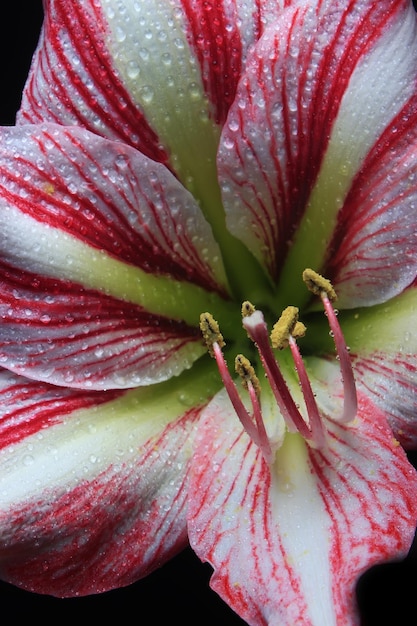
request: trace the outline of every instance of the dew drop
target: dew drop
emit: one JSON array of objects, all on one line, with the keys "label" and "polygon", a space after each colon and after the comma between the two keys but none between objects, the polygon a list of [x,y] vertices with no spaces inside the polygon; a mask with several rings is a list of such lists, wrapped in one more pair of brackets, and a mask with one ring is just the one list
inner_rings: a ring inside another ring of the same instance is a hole
[{"label": "dew drop", "polygon": [[168,67],[169,66],[170,66],[172,62],[172,58],[170,54],[171,53],[166,52],[161,55],[161,60],[164,65]]},{"label": "dew drop", "polygon": [[226,136],[223,141],[223,147],[229,150],[233,149],[235,147],[235,143],[231,138]]},{"label": "dew drop", "polygon": [[185,46],[184,42],[181,38],[177,38],[174,40],[174,44],[177,49],[181,50],[185,48]]},{"label": "dew drop", "polygon": [[133,60],[132,60],[128,62],[127,67],[127,76],[131,79],[135,79],[139,76],[140,72],[140,68],[137,62]]},{"label": "dew drop", "polygon": [[200,90],[197,84],[193,82],[188,87],[188,91],[190,96],[192,100],[196,101],[201,99],[202,95]]},{"label": "dew drop", "polygon": [[120,43],[124,42],[126,38],[126,34],[124,30],[119,26],[117,26],[115,30],[115,35],[116,41]]},{"label": "dew drop", "polygon": [[143,61],[148,61],[150,56],[149,51],[147,48],[142,47],[139,51],[139,55]]},{"label": "dew drop", "polygon": [[121,154],[116,157],[115,162],[118,168],[124,170],[127,168],[128,162],[127,164],[127,159],[125,155]]},{"label": "dew drop", "polygon": [[153,88],[149,85],[146,85],[141,88],[141,95],[143,100],[146,104],[150,104],[152,101],[154,96],[154,92]]},{"label": "dew drop", "polygon": [[189,395],[183,392],[179,394],[178,399],[179,403],[184,406],[187,407],[189,407],[193,405],[193,400]]}]

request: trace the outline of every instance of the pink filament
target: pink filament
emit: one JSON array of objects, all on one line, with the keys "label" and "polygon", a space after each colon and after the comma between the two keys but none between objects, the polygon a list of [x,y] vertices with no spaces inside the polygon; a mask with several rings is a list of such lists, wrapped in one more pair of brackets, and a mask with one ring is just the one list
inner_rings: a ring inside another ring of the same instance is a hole
[{"label": "pink filament", "polygon": [[307,372],[297,344],[294,338],[290,336],[289,343],[295,365],[303,394],[310,425],[312,439],[318,447],[324,446],[325,438],[324,429],[317,405]]},{"label": "pink filament", "polygon": [[[243,319],[243,325],[257,348],[275,399],[289,430],[297,431],[317,448],[325,446],[325,430],[305,366],[295,339],[289,335],[289,344],[303,395],[308,416],[308,424],[303,418],[289,390],[276,360],[270,344],[268,330],[261,311],[256,311]],[[265,427],[259,400],[252,383],[248,381],[248,389],[253,411],[251,416],[242,401],[230,374],[219,344],[216,341],[213,345],[213,351],[223,383],[238,417],[250,438],[260,449],[267,463],[271,465],[274,457]],[[356,416],[357,408],[356,387],[348,350],[335,312],[327,294],[323,292],[321,297],[333,336],[340,363],[344,392],[344,406],[341,421],[346,422],[351,421]]]},{"label": "pink filament", "polygon": [[331,303],[326,293],[322,292],[321,297],[333,336],[334,341],[340,364],[344,393],[344,402],[343,413],[341,419],[342,422],[348,422],[355,418],[357,411],[357,399],[356,386],[349,354],[343,334],[335,312]]},{"label": "pink filament", "polygon": [[[242,401],[230,374],[221,349],[218,343],[214,342],[212,347],[219,371],[226,390],[229,396],[230,400],[243,427],[253,442],[260,448],[267,463],[271,463],[272,459],[271,447],[267,436],[262,418],[258,399],[252,385],[248,385],[254,411],[256,426]],[[260,429],[259,423],[263,423]]]},{"label": "pink filament", "polygon": [[257,428],[260,442],[260,446],[266,461],[269,465],[273,460],[273,455],[270,442],[266,431],[264,421],[262,415],[261,408],[258,397],[253,385],[249,380],[248,385],[248,391],[251,399],[253,410],[253,414]]},{"label": "pink filament", "polygon": [[[243,324],[252,339],[256,345],[267,375],[272,390],[277,403],[284,418],[290,430],[298,430],[303,437],[307,439],[311,439],[311,433],[308,426],[301,415],[289,391],[284,378],[279,368],[271,348],[269,341],[269,336],[266,324],[260,311],[256,311],[252,316],[252,322],[249,317],[243,319]],[[255,314],[260,318],[258,322],[252,323]]]}]

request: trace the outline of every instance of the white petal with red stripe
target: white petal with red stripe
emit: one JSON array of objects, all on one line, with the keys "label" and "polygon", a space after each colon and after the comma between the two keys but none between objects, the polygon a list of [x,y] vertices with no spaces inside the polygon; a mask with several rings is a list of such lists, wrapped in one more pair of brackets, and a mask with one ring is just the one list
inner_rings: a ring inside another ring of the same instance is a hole
[{"label": "white petal with red stripe", "polygon": [[[388,164],[389,146],[384,146],[385,132],[391,133],[391,144],[395,128],[403,134],[397,145],[396,161],[406,170],[397,174],[397,183],[386,183],[391,195],[385,204],[381,201],[369,218],[360,250],[364,262],[357,264],[355,275],[349,279],[357,289],[357,299],[365,300],[365,289],[357,278],[358,273],[377,272],[376,263],[366,263],[365,248],[372,244],[406,249],[407,271],[400,276],[399,265],[393,266],[387,288],[391,296],[394,278],[399,279],[398,293],[408,283],[415,268],[415,243],[412,236],[412,218],[406,215],[407,202],[413,202],[417,187],[408,176],[414,174],[415,162],[405,141],[409,129],[403,115],[416,116],[415,92],[416,70],[411,51],[417,46],[415,14],[410,2],[359,0],[351,3],[330,0],[316,4],[304,3],[284,12],[281,18],[268,28],[251,55],[222,134],[218,163],[228,226],[233,233],[244,241],[273,277],[281,277],[279,289],[284,301],[291,301],[289,287],[307,265],[320,269],[326,261],[339,215],[357,174],[364,163],[370,165],[370,152]],[[369,185],[373,189],[374,203],[380,181],[376,160]],[[375,280],[375,293],[367,292],[370,300],[383,297],[380,281]],[[355,271],[353,260],[345,253],[345,274]],[[353,211],[360,213],[360,207],[350,204],[349,222],[354,223]],[[406,177],[411,188],[403,202],[403,183]],[[378,228],[385,219],[385,228]]]},{"label": "white petal with red stripe", "polygon": [[339,216],[337,227],[329,247],[330,252],[326,264],[326,275],[330,276],[338,294],[338,307],[355,307],[381,303],[398,294],[412,283],[417,275],[417,243],[415,234],[417,229],[417,158],[415,147],[417,140],[417,99],[415,95],[393,120],[369,153],[353,183]]},{"label": "white petal with red stripe", "polygon": [[292,626],[297,623],[319,626],[358,624],[354,592],[357,577],[372,564],[394,557],[404,556],[411,545],[417,520],[417,475],[387,426],[385,416],[361,393],[359,400],[359,415],[353,424],[341,426],[325,418],[328,431],[328,449],[320,451],[309,448],[298,434],[288,434],[270,471],[260,452],[243,431],[225,396],[222,392],[208,406],[199,425],[192,464],[188,524],[191,545],[202,560],[210,562],[215,567],[211,585],[231,607],[251,625]]},{"label": "white petal with red stripe", "polygon": [[44,4],[45,17],[42,31],[22,100],[22,106],[17,118],[18,123],[37,123],[45,121],[60,123],[67,126],[80,125],[104,136],[130,144],[157,161],[166,162],[168,157],[156,134],[150,127],[142,112],[138,110],[112,66],[111,55],[105,42],[108,31],[101,3],[83,0],[75,4],[69,0],[47,0]]},{"label": "white petal with red stripe", "polygon": [[[127,0],[121,5],[111,0],[105,2],[79,1],[75,7],[70,0],[46,0],[45,5],[45,20],[42,34],[34,59],[18,119],[19,123],[53,121],[67,125],[80,124],[105,135],[120,139],[137,147],[157,160],[165,160],[167,155],[144,115],[144,110],[153,120],[154,114],[149,104],[151,96],[164,88],[168,94],[176,87],[176,109],[188,118],[187,104],[195,107],[203,94],[208,97],[210,112],[217,124],[222,124],[235,94],[236,86],[249,49],[258,40],[266,26],[280,15],[284,8],[295,4],[294,0],[268,0],[264,2],[227,0],[212,3],[201,0],[177,0],[169,3],[157,1],[139,3]],[[155,97],[153,104],[160,108],[166,105]],[[147,83],[141,81],[144,73],[151,77]],[[177,80],[185,81],[181,90]]]},{"label": "white petal with red stripe", "polygon": [[281,14],[284,2],[238,3],[234,0],[222,0],[217,3],[183,0],[167,3],[163,0],[142,0],[141,4],[125,2],[122,8],[114,0],[103,5],[111,33],[109,47],[114,65],[132,97],[158,134],[163,144],[170,147],[170,160],[182,180],[187,181],[187,172],[197,177],[196,165],[207,172],[217,146],[218,132],[207,120],[212,118],[217,125],[222,125],[235,95],[237,82],[243,70],[248,50],[261,35],[267,22],[277,18]]},{"label": "white petal with red stripe", "polygon": [[3,129],[0,153],[0,254],[3,271],[0,293],[2,322],[1,353],[4,365],[19,372],[58,384],[103,388],[143,384],[168,378],[191,364],[203,351],[196,326],[200,312],[210,306],[224,306],[224,274],[217,245],[194,199],[167,170],[130,147],[103,139],[81,129],[46,125]]},{"label": "white petal with red stripe", "polygon": [[90,594],[125,585],[147,574],[187,544],[185,514],[191,442],[200,411],[217,387],[204,367],[165,383],[134,391],[92,392],[69,390],[31,381],[2,370],[0,376],[1,421],[0,468],[0,570],[2,578],[30,590],[61,596]]},{"label": "white petal with red stripe", "polygon": [[131,144],[155,160],[169,164],[183,182],[201,201],[201,206],[214,222],[222,219],[215,164],[220,127],[235,96],[237,82],[242,71],[248,50],[259,37],[267,24],[277,17],[290,2],[286,0],[264,2],[227,0],[214,3],[202,1],[128,0],[124,2],[83,0],[75,4],[69,0],[49,0],[45,4],[45,24],[23,97],[18,123],[50,121],[71,125],[82,125],[99,134]]},{"label": "white petal with red stripe", "polygon": [[358,310],[351,314],[341,314],[341,320],[346,340],[349,346],[358,386],[363,389],[380,409],[385,411],[394,434],[406,448],[413,449],[417,448],[417,396],[416,392],[417,382],[417,337],[414,331],[417,302],[417,289],[415,285],[399,296],[380,306]]},{"label": "white petal with red stripe", "polygon": [[0,169],[3,206],[12,206],[50,228],[56,228],[78,239],[83,243],[148,272],[198,284],[212,290],[223,291],[225,279],[218,248],[195,200],[166,169],[127,145],[108,141],[81,129],[47,124],[1,129]]}]

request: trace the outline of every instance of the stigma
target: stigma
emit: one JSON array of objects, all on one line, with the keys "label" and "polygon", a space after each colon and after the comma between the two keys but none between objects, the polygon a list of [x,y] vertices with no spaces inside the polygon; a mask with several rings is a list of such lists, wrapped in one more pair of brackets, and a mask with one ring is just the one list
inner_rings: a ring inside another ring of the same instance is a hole
[{"label": "stigma", "polygon": [[[263,369],[279,410],[290,432],[298,432],[312,448],[323,448],[326,444],[326,428],[319,410],[306,368],[297,341],[306,333],[306,327],[299,319],[299,311],[297,307],[289,306],[284,310],[270,333],[262,313],[249,300],[242,303],[242,324],[259,355]],[[254,368],[247,357],[242,354],[237,355],[235,359],[235,371],[249,396],[250,410],[243,401],[227,365],[222,349],[226,345],[219,326],[210,313],[206,312],[200,315],[200,327],[204,341],[211,356],[215,358],[224,386],[236,413],[243,427],[251,439],[260,449],[266,462],[272,464],[275,457],[275,451],[266,431],[261,402],[261,386]],[[357,397],[354,377],[348,350],[332,303],[337,299],[337,294],[329,281],[313,270],[307,268],[303,273],[303,279],[306,286],[312,293],[321,299],[334,341],[338,360],[340,365],[343,388],[343,409],[340,416],[336,416],[336,420],[346,423],[354,420],[357,410]],[[304,400],[305,413],[302,414],[290,391],[273,350],[281,351],[289,347]]]}]

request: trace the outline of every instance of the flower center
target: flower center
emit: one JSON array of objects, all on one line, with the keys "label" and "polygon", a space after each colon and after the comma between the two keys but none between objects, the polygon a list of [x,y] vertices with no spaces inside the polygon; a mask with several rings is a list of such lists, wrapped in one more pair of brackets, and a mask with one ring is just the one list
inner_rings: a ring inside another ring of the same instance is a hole
[{"label": "flower center", "polygon": [[[245,301],[242,306],[242,324],[257,350],[275,400],[289,431],[300,433],[309,444],[317,448],[324,447],[326,440],[326,431],[297,342],[304,334],[307,328],[298,319],[299,309],[292,306],[286,308],[274,326],[270,335],[262,312],[258,310],[249,302]],[[236,413],[244,428],[252,440],[261,450],[265,459],[270,465],[273,461],[275,453],[266,431],[261,404],[261,386],[255,370],[248,359],[242,353],[235,357],[235,369],[249,395],[252,411],[247,409],[230,374],[222,349],[225,345],[219,326],[210,313],[205,312],[200,317],[200,328],[209,352],[215,359],[226,390]],[[303,279],[308,289],[321,298],[333,338],[340,366],[343,385],[343,410],[338,419],[343,422],[349,422],[355,418],[357,409],[357,399],[355,383],[348,350],[332,303],[337,297],[331,283],[311,269],[306,269],[303,273]],[[291,352],[305,404],[307,419],[303,417],[291,393],[275,356],[274,350],[282,350],[289,347]]]}]

